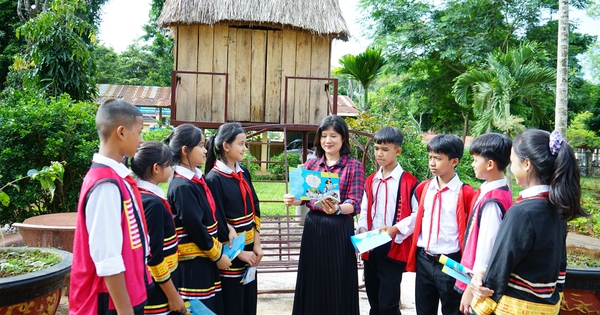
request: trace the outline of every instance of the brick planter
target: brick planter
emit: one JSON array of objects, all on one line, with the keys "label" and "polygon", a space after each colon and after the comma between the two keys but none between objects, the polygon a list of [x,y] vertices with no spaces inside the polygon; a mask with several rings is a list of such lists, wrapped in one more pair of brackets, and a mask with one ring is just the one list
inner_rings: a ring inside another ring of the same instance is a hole
[{"label": "brick planter", "polygon": [[48,247],[57,248],[72,252],[74,234],[76,223],[77,213],[73,212],[67,213],[58,213],[35,216],[27,219],[22,223],[15,223],[11,226],[18,228],[19,232],[22,235],[25,245],[35,247]]}]

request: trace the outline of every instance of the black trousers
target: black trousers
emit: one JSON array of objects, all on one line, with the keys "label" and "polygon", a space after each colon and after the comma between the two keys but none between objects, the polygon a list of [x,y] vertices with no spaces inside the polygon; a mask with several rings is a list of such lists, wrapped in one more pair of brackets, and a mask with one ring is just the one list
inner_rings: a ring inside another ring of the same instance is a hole
[{"label": "black trousers", "polygon": [[387,256],[391,242],[373,249],[369,255],[369,260],[364,261],[364,266],[365,286],[371,309],[368,315],[402,315],[399,308],[400,294],[400,286],[402,278],[402,273],[404,272],[406,264],[392,259]]},{"label": "black trousers", "polygon": [[[456,280],[442,271],[442,264],[437,261],[439,257],[426,254],[423,248],[418,247],[416,255],[416,264],[415,299],[417,315],[437,315],[439,301],[441,301],[442,311],[442,315],[462,315],[459,309],[460,305],[461,295],[453,288]],[[454,253],[445,255],[450,258],[460,262],[460,253]]]}]

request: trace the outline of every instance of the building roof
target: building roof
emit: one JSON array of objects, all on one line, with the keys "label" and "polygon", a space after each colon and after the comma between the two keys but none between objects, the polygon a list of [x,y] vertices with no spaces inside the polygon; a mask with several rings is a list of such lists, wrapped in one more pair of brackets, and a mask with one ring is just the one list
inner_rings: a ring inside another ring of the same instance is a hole
[{"label": "building roof", "polygon": [[170,107],[171,97],[171,87],[142,86],[122,85],[102,84],[98,84],[98,96],[96,99],[96,103],[100,104],[106,100],[113,99],[122,99],[136,106],[155,107],[163,107],[167,108]]},{"label": "building roof", "polygon": [[[356,117],[359,113],[359,111],[354,103],[351,98],[345,95],[338,95],[338,106],[337,113],[339,116],[348,117]],[[331,94],[330,96],[330,102],[334,101],[333,100],[333,96]]]},{"label": "building roof", "polygon": [[346,41],[350,34],[342,14],[338,0],[166,0],[157,24],[164,27],[179,25],[205,24],[212,25],[222,22],[248,23],[257,25],[266,24],[275,24],[297,28],[321,35],[329,35]]}]

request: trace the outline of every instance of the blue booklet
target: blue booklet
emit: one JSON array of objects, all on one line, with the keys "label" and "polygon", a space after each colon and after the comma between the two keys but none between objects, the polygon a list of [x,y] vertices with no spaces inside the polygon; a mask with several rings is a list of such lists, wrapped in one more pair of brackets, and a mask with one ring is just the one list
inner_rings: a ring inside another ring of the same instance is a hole
[{"label": "blue booklet", "polygon": [[192,300],[186,301],[185,304],[186,308],[192,313],[190,314],[199,315],[217,315],[199,300],[195,299]]},{"label": "blue booklet", "polygon": [[444,255],[440,255],[439,262],[444,265],[442,269],[443,272],[464,283],[468,285],[470,282],[474,274],[472,270],[459,263],[452,259]]},{"label": "blue booklet", "polygon": [[327,197],[333,201],[339,203],[340,201],[340,192],[339,177],[337,173],[332,173],[308,170],[300,168],[290,168],[289,176],[290,194],[294,195],[297,200],[321,200]]},{"label": "blue booklet", "polygon": [[241,283],[244,285],[245,285],[255,280],[256,278],[257,267],[248,267],[245,272],[240,283]]},{"label": "blue booklet", "polygon": [[379,230],[374,230],[351,236],[351,241],[355,248],[357,252],[362,253],[366,252],[391,241],[391,238],[387,232],[382,232]]},{"label": "blue booklet", "polygon": [[243,251],[245,244],[246,236],[246,232],[243,232],[233,239],[231,248],[230,248],[229,244],[224,244],[223,247],[223,254],[226,255],[232,260]]}]

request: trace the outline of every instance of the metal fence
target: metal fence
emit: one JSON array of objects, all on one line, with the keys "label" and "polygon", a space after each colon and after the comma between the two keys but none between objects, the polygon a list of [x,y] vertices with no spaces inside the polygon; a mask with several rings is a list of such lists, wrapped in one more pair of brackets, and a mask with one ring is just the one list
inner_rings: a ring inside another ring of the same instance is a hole
[{"label": "metal fence", "polygon": [[575,154],[580,170],[582,176],[589,176],[600,177],[600,149],[595,149],[575,148]]}]

